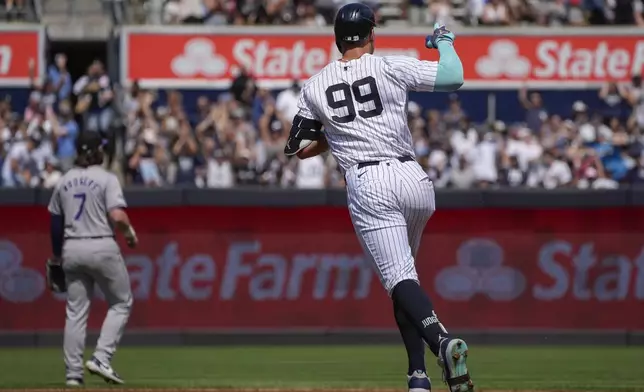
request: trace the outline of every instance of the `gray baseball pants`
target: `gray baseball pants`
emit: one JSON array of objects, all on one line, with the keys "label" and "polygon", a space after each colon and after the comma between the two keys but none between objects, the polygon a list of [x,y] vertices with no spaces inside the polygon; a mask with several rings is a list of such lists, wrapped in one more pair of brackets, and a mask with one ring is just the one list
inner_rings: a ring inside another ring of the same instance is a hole
[{"label": "gray baseball pants", "polygon": [[83,357],[85,346],[87,323],[95,285],[99,287],[109,306],[95,350],[94,356],[103,363],[110,364],[129,318],[133,301],[128,272],[117,243],[111,238],[101,239],[71,239],[65,241],[63,253],[63,267],[66,273],[67,291],[66,318],[64,337],[64,357],[67,378],[83,379]]}]

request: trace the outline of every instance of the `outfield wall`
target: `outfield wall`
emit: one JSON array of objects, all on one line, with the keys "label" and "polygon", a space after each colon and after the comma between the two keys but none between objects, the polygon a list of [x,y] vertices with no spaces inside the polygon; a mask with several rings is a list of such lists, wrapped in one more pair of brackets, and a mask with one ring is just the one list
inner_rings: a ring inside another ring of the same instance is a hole
[{"label": "outfield wall", "polygon": [[[170,189],[166,190],[135,189],[126,191],[130,214],[142,242],[136,250],[124,249],[124,257],[130,271],[135,302],[127,343],[144,344],[336,343],[398,341],[387,296],[357,243],[346,208],[344,192],[259,189],[223,190]],[[431,295],[444,325],[478,343],[569,343],[642,344],[644,327],[644,188],[611,191],[575,191],[493,190],[481,192],[437,191],[438,210],[429,224],[416,261],[420,279]],[[48,215],[45,207],[50,195],[46,190],[0,190],[0,345],[46,345],[58,343],[64,322],[64,297],[50,294],[44,286],[43,264],[49,253]],[[98,291],[95,314],[90,319],[90,330],[99,329],[106,306]]]}]

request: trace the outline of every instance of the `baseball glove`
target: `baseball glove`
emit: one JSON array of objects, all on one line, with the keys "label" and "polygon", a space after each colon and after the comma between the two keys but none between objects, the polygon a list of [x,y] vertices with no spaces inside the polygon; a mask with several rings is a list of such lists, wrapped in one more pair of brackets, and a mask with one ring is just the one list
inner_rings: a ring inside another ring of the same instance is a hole
[{"label": "baseball glove", "polygon": [[58,260],[52,259],[51,258],[47,260],[46,267],[46,272],[47,284],[49,288],[52,292],[59,293],[65,293],[67,288],[66,285],[65,273],[62,267],[62,263]]}]

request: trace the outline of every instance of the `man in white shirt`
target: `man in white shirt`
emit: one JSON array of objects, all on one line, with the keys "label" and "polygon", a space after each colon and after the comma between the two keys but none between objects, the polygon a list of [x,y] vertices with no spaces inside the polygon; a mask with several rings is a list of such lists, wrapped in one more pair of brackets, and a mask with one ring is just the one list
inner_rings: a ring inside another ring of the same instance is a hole
[{"label": "man in white shirt", "polygon": [[321,189],[325,187],[326,168],[324,159],[320,155],[307,159],[298,161],[295,184],[296,188],[303,189]]},{"label": "man in white shirt", "polygon": [[214,157],[207,160],[207,188],[232,188],[235,184],[235,178],[233,169],[230,160],[225,159],[224,155],[222,150],[217,150],[213,153]]},{"label": "man in white shirt", "polygon": [[473,155],[473,165],[475,178],[480,185],[492,184],[497,182],[498,176],[497,160],[498,150],[498,143],[494,134],[488,132],[477,146]]},{"label": "man in white shirt", "polygon": [[543,164],[535,168],[529,175],[527,182],[529,187],[537,187],[541,186],[547,189],[552,189],[569,185],[573,178],[571,170],[568,164],[561,160],[556,158],[552,152],[548,151],[544,153],[543,160]]},{"label": "man in white shirt", "polygon": [[528,128],[521,128],[516,130],[512,138],[507,141],[505,152],[506,156],[516,156],[519,163],[520,170],[528,170],[529,164],[534,161],[538,160],[541,156],[543,152],[543,148],[542,147],[536,138]]},{"label": "man in white shirt", "polygon": [[290,124],[298,113],[299,109],[298,104],[301,88],[297,80],[294,80],[291,87],[279,93],[276,100],[276,108]]},{"label": "man in white shirt", "polygon": [[30,159],[31,150],[28,141],[20,137],[21,133],[17,133],[10,144],[9,148],[2,167],[2,182],[4,187],[17,187],[25,185],[22,180],[22,171],[24,167]]}]

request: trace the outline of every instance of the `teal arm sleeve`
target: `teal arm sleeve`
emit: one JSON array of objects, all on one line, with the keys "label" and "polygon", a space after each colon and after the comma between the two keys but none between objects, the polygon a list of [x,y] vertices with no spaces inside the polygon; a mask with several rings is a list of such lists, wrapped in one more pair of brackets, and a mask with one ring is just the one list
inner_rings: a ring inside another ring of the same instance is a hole
[{"label": "teal arm sleeve", "polygon": [[440,54],[434,89],[434,91],[441,92],[449,92],[458,90],[462,86],[464,82],[463,67],[461,61],[454,48],[453,43],[445,40],[438,42],[438,50]]}]

